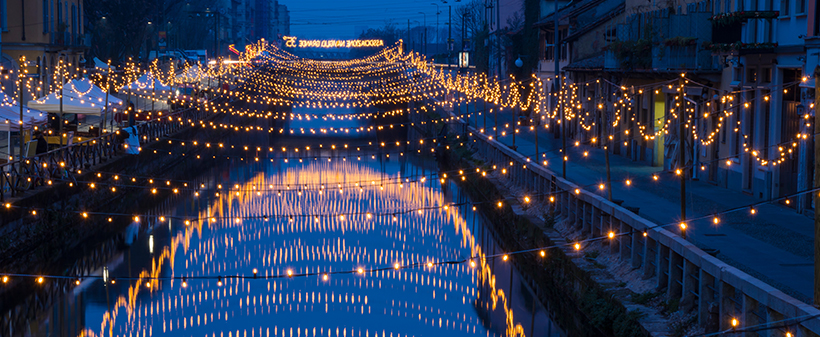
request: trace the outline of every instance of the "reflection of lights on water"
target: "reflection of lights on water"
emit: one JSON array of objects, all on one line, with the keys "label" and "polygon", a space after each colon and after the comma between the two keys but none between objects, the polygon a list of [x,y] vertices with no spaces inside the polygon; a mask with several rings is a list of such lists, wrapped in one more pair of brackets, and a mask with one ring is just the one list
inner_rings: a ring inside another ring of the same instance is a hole
[{"label": "reflection of lights on water", "polygon": [[[293,305],[321,304],[323,311],[345,310],[343,305],[356,304],[356,313],[364,314],[383,309],[366,304],[367,298],[358,294],[362,289],[392,289],[396,286],[427,287],[438,294],[436,301],[462,297],[461,303],[470,305],[480,297],[476,282],[490,288],[490,293],[480,295],[486,310],[502,309],[507,315],[507,331],[519,331],[521,325],[513,323],[503,290],[497,288],[488,263],[462,212],[468,206],[444,206],[449,212],[413,212],[397,217],[396,209],[431,207],[445,202],[437,187],[411,183],[404,186],[377,183],[385,179],[393,179],[380,172],[343,162],[325,163],[308,163],[272,176],[258,175],[239,187],[251,190],[276,184],[280,186],[326,185],[330,188],[342,183],[363,185],[367,182],[380,188],[359,193],[319,193],[315,190],[298,195],[281,193],[258,196],[254,193],[237,196],[230,192],[215,200],[197,218],[208,219],[204,222],[193,221],[174,235],[167,246],[159,246],[151,264],[158,268],[140,273],[142,278],[162,275],[162,267],[173,266],[173,274],[189,278],[208,275],[235,275],[252,268],[254,276],[264,269],[263,279],[273,275],[311,273],[319,272],[318,268],[347,269],[352,262],[358,275],[369,276],[352,279],[346,275],[329,280],[330,273],[322,271],[315,281],[333,288],[327,291],[309,286],[305,289],[292,288],[294,280],[240,280],[219,278],[216,284],[197,280],[190,283],[184,280],[185,293],[172,295],[169,300],[200,304],[213,301],[215,306],[229,308],[228,303],[240,303],[239,308],[259,314],[293,312]],[[132,295],[121,295],[112,309],[115,315],[105,315],[103,327],[114,325],[127,329],[147,329],[144,321],[155,315],[179,315],[187,308],[176,305],[164,307],[136,296],[140,289],[161,289],[162,284],[143,286],[131,284]],[[385,314],[398,317],[416,317],[420,324],[476,333],[484,330],[479,319],[457,311],[447,314],[435,305],[411,300],[404,302],[398,297],[395,304],[387,304]],[[407,247],[371,247],[353,242],[338,233],[356,233],[360,235],[381,235],[405,246],[417,239],[435,238],[418,251]],[[195,314],[183,324],[163,327],[165,333],[176,333],[180,329],[229,321],[229,312],[238,309],[231,305],[235,309],[204,315]],[[257,214],[283,215],[302,214],[300,210],[321,205],[316,213],[333,214],[345,213],[349,216],[294,217],[293,221],[272,217],[270,223],[260,220],[229,221]],[[458,258],[462,254],[452,249],[455,243],[470,250],[470,264],[436,266],[434,261]],[[238,258],[226,257],[225,253],[263,242],[267,242],[251,255]],[[329,238],[321,242],[306,242],[301,233],[313,235],[329,234]],[[390,214],[391,219],[372,221],[374,214]],[[354,292],[344,290],[343,285],[353,286]],[[258,281],[267,292],[259,294]],[[271,336],[277,328],[281,335],[283,328],[271,327]],[[377,270],[381,266],[393,266],[385,270]],[[87,336],[96,336],[87,329]]]}]

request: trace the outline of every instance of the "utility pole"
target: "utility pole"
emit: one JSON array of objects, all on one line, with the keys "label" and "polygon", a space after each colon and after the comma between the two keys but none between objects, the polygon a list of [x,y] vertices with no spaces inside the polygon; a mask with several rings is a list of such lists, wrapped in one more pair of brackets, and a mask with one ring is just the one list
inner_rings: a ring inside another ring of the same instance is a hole
[{"label": "utility pole", "polygon": [[427,33],[426,18],[426,13],[422,12],[418,12],[418,13],[423,15],[424,19],[424,30],[422,36],[422,51],[426,58],[427,52],[427,36],[426,31]]},{"label": "utility pole", "polygon": [[447,7],[449,8],[448,37],[448,69],[452,64],[453,53],[452,26],[452,6],[450,5]]},{"label": "utility pole", "polygon": [[61,148],[63,144],[63,133],[62,133],[64,121],[63,120],[63,97],[64,89],[63,91],[64,83],[64,72],[63,57],[61,54],[60,59],[59,66],[58,66],[60,73],[59,100],[59,124],[58,129],[60,144]]},{"label": "utility pole", "polygon": [[500,29],[500,0],[496,0],[496,28],[495,32],[496,34],[497,56],[497,60],[498,78],[502,77],[501,76],[501,52]]},{"label": "utility pole", "polygon": [[108,104],[110,88],[111,65],[110,59],[108,62],[106,78],[106,93],[103,111],[104,111],[100,126],[100,136],[103,135],[104,128],[108,112]]},{"label": "utility pole", "polygon": [[440,37],[439,32],[439,16],[441,13],[439,7],[439,5],[435,3],[431,3],[431,4],[436,6],[437,10],[436,11],[436,22],[435,41],[435,45],[436,49],[435,53],[437,54],[439,50],[438,45],[440,39],[438,38]]},{"label": "utility pole", "polygon": [[[24,150],[24,144],[25,142],[23,129],[24,123],[24,110],[23,106],[24,94],[24,86],[25,88],[24,79],[25,77],[24,72],[24,68],[26,63],[25,56],[22,56],[19,61],[18,81],[19,97],[19,102],[18,102],[20,110],[19,111],[20,115],[19,132],[20,143],[19,152],[19,158],[17,158],[21,160],[25,157]],[[8,153],[13,153],[10,148]]]},{"label": "utility pole", "polygon": [[[814,182],[813,186],[815,189],[820,188],[820,139],[817,135],[820,130],[817,123],[820,123],[820,113],[817,113],[817,109],[820,108],[820,66],[816,66],[814,70],[815,84],[815,114],[813,126],[814,148]],[[820,303],[820,216],[814,216],[814,222],[815,226],[814,245],[814,305]],[[820,209],[820,193],[815,191],[810,194],[814,197],[815,210]]]},{"label": "utility pole", "polygon": [[562,80],[560,74],[559,63],[560,51],[559,32],[558,34],[559,23],[558,25],[559,18],[558,14],[559,9],[557,0],[554,0],[554,46],[554,66],[556,90],[556,107],[559,111],[559,121],[561,125],[560,130],[562,142],[561,153],[562,151],[562,178],[566,179],[566,169],[568,157],[566,138],[567,128],[563,110],[561,107],[561,98]]},{"label": "utility pole", "polygon": [[[686,218],[686,179],[685,156],[684,128],[685,108],[681,111],[678,111],[678,116],[679,132],[678,136],[679,140],[678,149],[679,153],[678,163],[678,167],[680,171],[680,179],[681,217],[681,224],[685,224]],[[679,91],[678,95],[683,102],[684,86],[683,75],[679,80]],[[682,238],[686,239],[685,226],[681,226],[681,234]]]}]

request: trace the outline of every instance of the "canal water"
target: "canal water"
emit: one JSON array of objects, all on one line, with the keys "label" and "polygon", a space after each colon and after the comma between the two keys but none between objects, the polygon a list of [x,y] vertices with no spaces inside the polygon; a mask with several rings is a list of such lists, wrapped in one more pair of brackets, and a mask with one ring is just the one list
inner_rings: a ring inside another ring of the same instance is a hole
[{"label": "canal water", "polygon": [[[434,159],[411,155],[417,149],[404,147],[385,150],[364,146],[354,151],[353,144],[370,144],[379,141],[366,133],[340,140],[329,134],[286,141],[276,140],[271,145],[304,148],[311,145],[315,150],[298,154],[289,151],[257,161],[235,159],[230,165],[215,169],[201,180],[205,187],[200,196],[181,197],[148,213],[166,216],[165,221],[143,221],[133,224],[127,233],[129,246],[106,267],[115,284],[88,279],[63,298],[51,311],[28,329],[28,335],[59,336],[209,336],[214,337],[299,336],[564,336],[511,265],[499,259],[477,259],[474,267],[467,262],[470,257],[501,253],[468,200],[453,183],[439,181]],[[304,130],[327,128],[327,120],[291,122]],[[367,120],[353,126],[346,120],[345,128],[361,127]],[[339,142],[338,150],[327,146]],[[398,134],[409,130],[390,131]]]}]

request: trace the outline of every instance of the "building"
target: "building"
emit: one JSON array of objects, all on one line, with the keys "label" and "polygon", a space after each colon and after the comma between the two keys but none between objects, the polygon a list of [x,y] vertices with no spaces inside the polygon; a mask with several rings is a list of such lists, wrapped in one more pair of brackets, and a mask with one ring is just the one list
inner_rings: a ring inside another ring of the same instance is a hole
[{"label": "building", "polygon": [[290,16],[289,11],[286,5],[279,4],[277,5],[276,24],[275,37],[284,36],[290,36]]},{"label": "building", "polygon": [[[688,177],[707,181],[722,187],[743,191],[761,200],[786,197],[813,186],[813,143],[807,136],[815,132],[803,119],[813,114],[814,84],[811,80],[820,52],[820,25],[816,19],[816,2],[808,0],[761,1],[757,0],[723,0],[650,2],[627,0],[581,0],[572,2],[559,12],[559,66],[566,79],[561,110],[573,117],[567,135],[577,141],[588,142],[611,137],[613,152],[668,171],[682,168]],[[553,23],[555,15],[547,10],[551,2],[542,8],[542,18],[535,27],[542,30],[543,44],[539,73],[545,80],[554,77]],[[811,209],[810,198],[800,197],[783,203],[800,211]],[[553,113],[557,102],[548,102]]]},{"label": "building", "polygon": [[524,19],[523,12],[524,0],[486,0],[485,5],[490,37],[489,45],[490,43],[489,75],[503,77],[507,76],[510,72],[509,66],[514,60],[510,60],[512,54],[510,51],[511,46],[507,35],[512,32],[525,28],[523,23]]},{"label": "building", "polygon": [[91,42],[83,27],[83,0],[36,0],[18,1],[0,0],[1,14],[0,23],[2,30],[0,48],[2,55],[2,65],[4,69],[19,69],[18,62],[24,55],[27,61],[26,68],[31,76],[39,77],[43,82],[43,89],[47,89],[52,82],[52,76],[61,57],[73,66],[68,70],[73,75],[85,61],[84,56]]}]

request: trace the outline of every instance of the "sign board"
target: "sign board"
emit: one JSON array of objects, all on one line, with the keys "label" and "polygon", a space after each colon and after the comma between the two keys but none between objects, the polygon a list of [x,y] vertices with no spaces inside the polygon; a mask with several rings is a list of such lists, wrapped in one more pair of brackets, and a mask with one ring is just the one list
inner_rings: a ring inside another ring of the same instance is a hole
[{"label": "sign board", "polygon": [[379,47],[384,47],[384,41],[380,39],[365,39],[343,40],[300,40],[296,37],[290,36],[282,36],[286,47],[311,48],[356,48]]},{"label": "sign board", "polygon": [[459,67],[464,68],[469,67],[469,52],[460,52],[459,55]]},{"label": "sign board", "polygon": [[159,50],[163,51],[166,50],[167,46],[167,32],[165,31],[159,31],[158,34],[158,46]]}]

